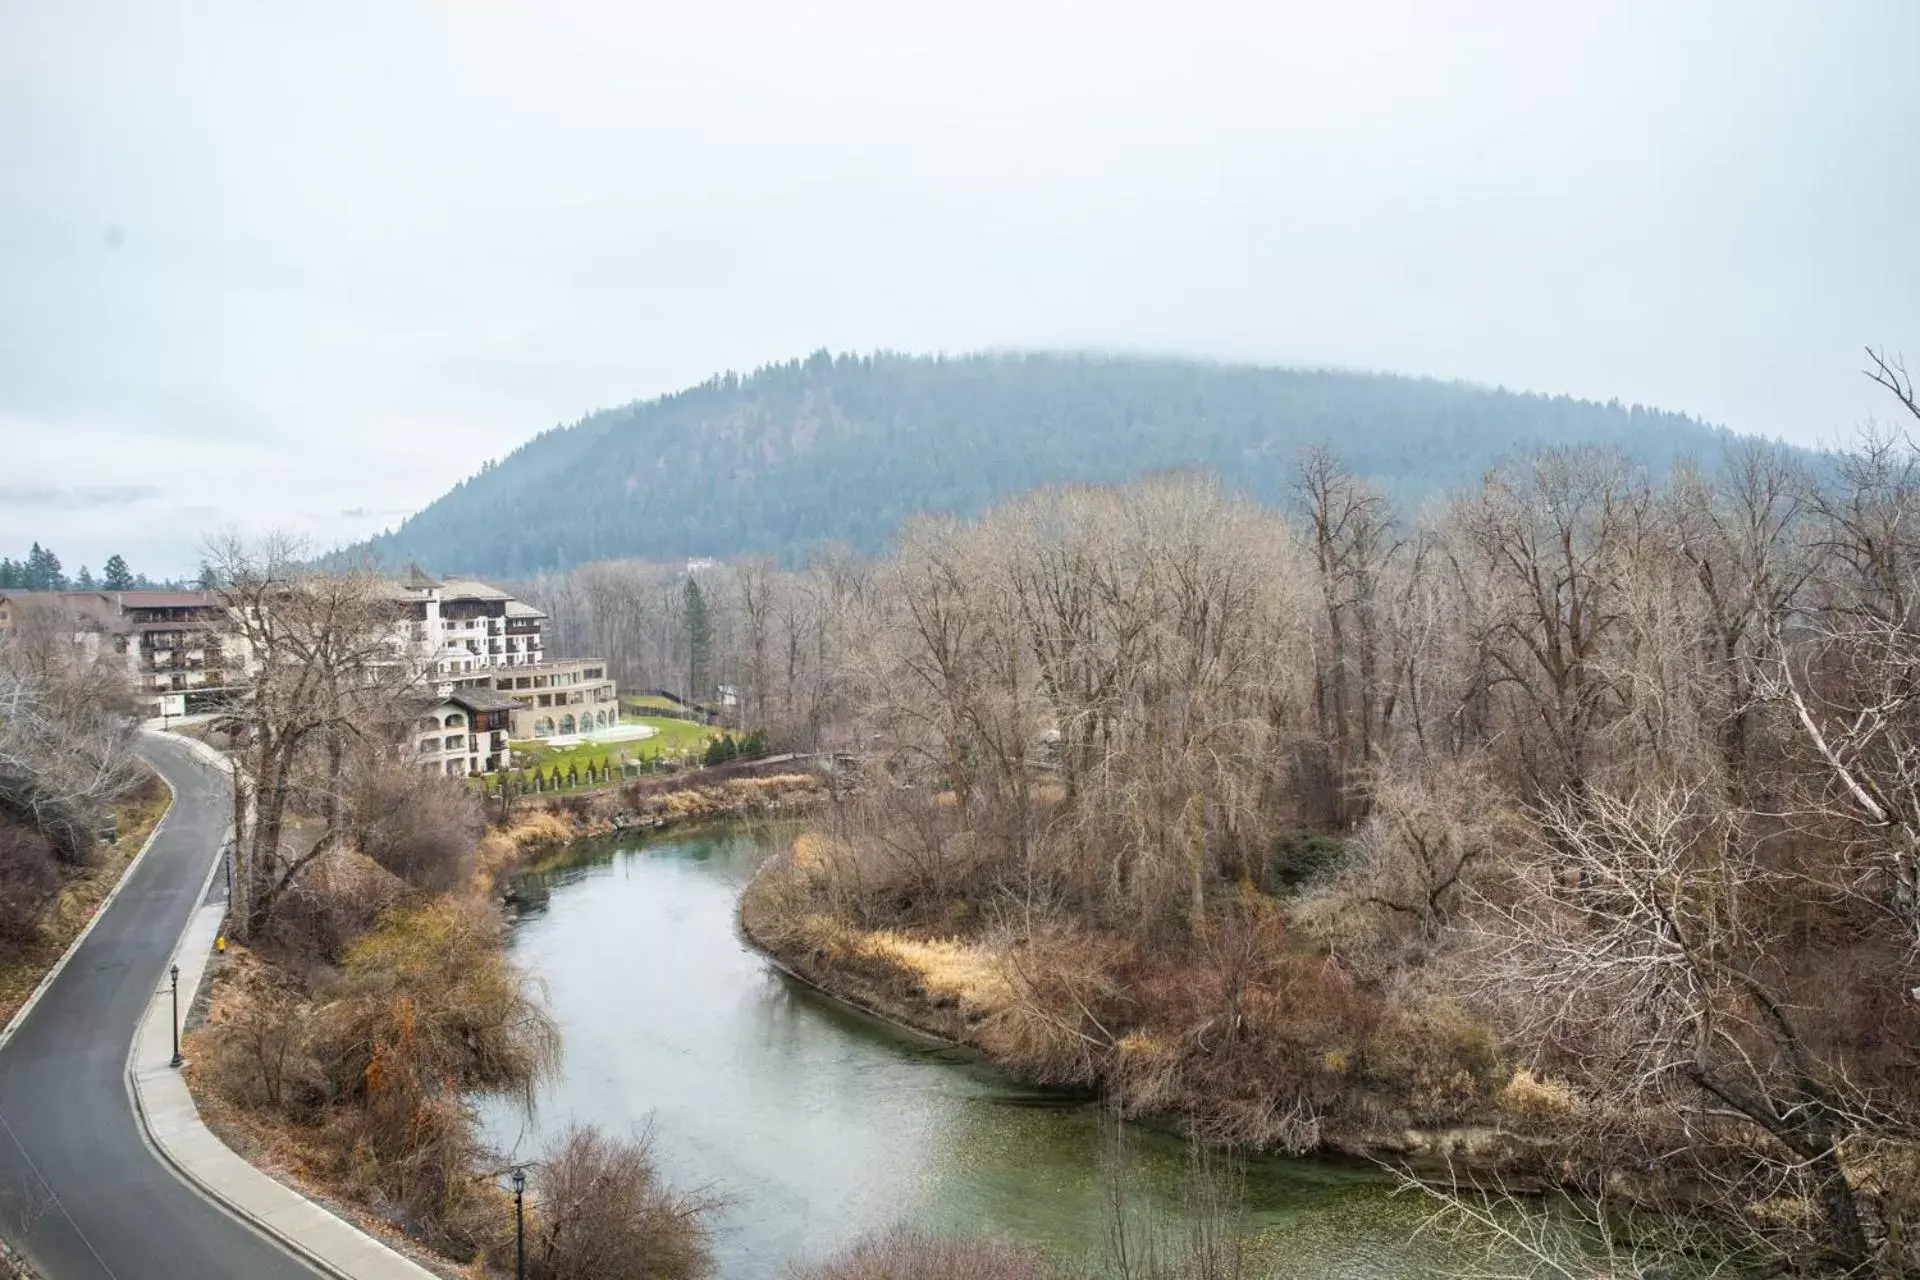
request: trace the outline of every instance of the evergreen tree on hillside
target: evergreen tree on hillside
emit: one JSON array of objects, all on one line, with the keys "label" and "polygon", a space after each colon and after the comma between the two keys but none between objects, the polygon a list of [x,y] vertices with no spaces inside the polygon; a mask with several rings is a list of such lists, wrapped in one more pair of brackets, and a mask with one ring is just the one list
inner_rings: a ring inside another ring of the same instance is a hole
[{"label": "evergreen tree on hillside", "polygon": [[114,554],[105,562],[101,582],[103,589],[114,591],[130,590],[134,588],[134,578],[124,558],[118,554]]},{"label": "evergreen tree on hillside", "polygon": [[91,591],[96,589],[96,583],[88,567],[83,564],[73,583],[75,589],[82,591]]},{"label": "evergreen tree on hillside", "polygon": [[697,705],[707,697],[708,666],[711,641],[711,623],[706,602],[695,577],[689,572],[684,593],[684,608],[689,658],[689,680],[688,701]]},{"label": "evergreen tree on hillside", "polygon": [[24,588],[25,582],[24,568],[9,557],[0,559],[0,590],[18,590]]},{"label": "evergreen tree on hillside", "polygon": [[821,542],[840,541],[868,553],[883,551],[904,519],[923,510],[969,516],[1008,496],[1040,485],[1119,482],[1162,469],[1200,470],[1265,503],[1285,502],[1302,449],[1317,444],[1336,446],[1352,470],[1407,505],[1476,480],[1490,466],[1535,448],[1591,444],[1613,447],[1658,471],[1684,455],[1712,465],[1727,435],[1680,414],[1412,378],[1127,357],[1000,355],[949,359],[885,355],[834,357],[821,352],[742,377],[728,375],[647,403],[607,410],[543,434],[474,475],[396,529],[340,556],[349,562],[367,550],[384,563],[458,563],[477,573],[512,577],[616,556],[663,559],[768,552],[796,563]]}]

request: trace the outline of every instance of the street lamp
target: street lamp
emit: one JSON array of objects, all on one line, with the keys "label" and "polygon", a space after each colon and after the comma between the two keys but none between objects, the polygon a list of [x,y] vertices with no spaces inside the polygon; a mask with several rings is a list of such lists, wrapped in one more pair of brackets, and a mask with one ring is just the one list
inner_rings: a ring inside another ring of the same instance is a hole
[{"label": "street lamp", "polygon": [[516,1280],[525,1280],[524,1228],[523,1198],[526,1179],[524,1169],[517,1166],[512,1172],[511,1183],[514,1194],[516,1225]]},{"label": "street lamp", "polygon": [[184,1060],[180,1050],[180,1020],[178,998],[179,967],[176,962],[170,968],[172,1003],[172,1031],[173,1049],[170,1066],[177,1069],[183,1065]]}]

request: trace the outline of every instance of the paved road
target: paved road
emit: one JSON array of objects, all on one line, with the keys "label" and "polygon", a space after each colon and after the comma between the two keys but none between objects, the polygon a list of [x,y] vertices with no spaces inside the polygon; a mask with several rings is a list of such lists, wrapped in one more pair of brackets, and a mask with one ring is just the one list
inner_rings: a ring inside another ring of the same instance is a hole
[{"label": "paved road", "polygon": [[146,1144],[128,1094],[125,1068],[135,1026],[157,987],[223,836],[230,808],[226,779],[177,745],[147,734],[142,752],[176,789],[176,803],[134,876],[46,994],[0,1053],[0,1228],[48,1280],[316,1280],[318,1273],[189,1188]]}]

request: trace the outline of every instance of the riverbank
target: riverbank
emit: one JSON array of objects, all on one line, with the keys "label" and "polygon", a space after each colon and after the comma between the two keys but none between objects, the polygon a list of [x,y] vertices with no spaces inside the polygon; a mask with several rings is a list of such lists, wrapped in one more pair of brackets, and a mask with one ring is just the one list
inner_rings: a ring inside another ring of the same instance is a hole
[{"label": "riverbank", "polygon": [[[499,1231],[512,1213],[495,1181],[482,1176],[494,1160],[473,1130],[470,1098],[487,1093],[523,1097],[557,1063],[559,1048],[531,977],[511,964],[502,904],[513,876],[555,850],[585,839],[711,820],[802,812],[826,791],[817,774],[778,774],[764,777],[722,777],[691,786],[639,783],[597,794],[519,798],[482,831],[464,859],[465,873],[452,887],[423,890],[356,849],[337,849],[309,868],[276,937],[257,949],[233,945],[215,961],[186,1035],[189,1085],[210,1128],[251,1163],[361,1225],[438,1275],[481,1277],[511,1243]],[[478,830],[478,800],[460,791],[456,801],[473,807]]]},{"label": "riverbank", "polygon": [[1458,1011],[1436,1001],[1415,1011],[1391,1009],[1321,963],[1271,967],[1228,992],[1203,957],[1152,954],[1092,931],[1015,937],[1003,931],[863,928],[834,914],[816,873],[823,845],[818,836],[802,836],[792,849],[769,860],[741,894],[737,919],[743,937],[784,972],[839,1001],[896,1025],[978,1052],[988,1062],[1032,1084],[1097,1090],[1132,1117],[1240,1150],[1354,1159],[1470,1178],[1497,1177],[1508,1187],[1544,1186],[1548,1130],[1574,1105],[1565,1091],[1504,1066],[1489,1035]]},{"label": "riverbank", "polygon": [[[737,926],[742,891],[766,859],[794,838],[786,822],[693,823],[641,840],[603,839],[572,847],[534,867],[511,942],[516,960],[541,980],[568,1047],[559,1074],[543,1085],[532,1120],[506,1105],[488,1108],[488,1140],[501,1150],[535,1152],[572,1116],[616,1130],[652,1128],[663,1174],[676,1185],[723,1187],[730,1203],[715,1219],[715,1254],[721,1276],[835,1275],[814,1268],[902,1222],[945,1238],[991,1236],[1064,1263],[1072,1275],[1107,1274],[1116,1151],[1124,1151],[1130,1222],[1174,1258],[1190,1242],[1205,1185],[1195,1181],[1195,1149],[1160,1124],[1113,1126],[1105,1109],[1078,1090],[1034,1089],[970,1049],[956,1049],[785,977]],[[1419,1231],[1432,1209],[1371,1169],[1346,1162],[1234,1156],[1212,1166],[1230,1176],[1250,1273],[1280,1280],[1386,1280],[1463,1271],[1473,1251]]]}]

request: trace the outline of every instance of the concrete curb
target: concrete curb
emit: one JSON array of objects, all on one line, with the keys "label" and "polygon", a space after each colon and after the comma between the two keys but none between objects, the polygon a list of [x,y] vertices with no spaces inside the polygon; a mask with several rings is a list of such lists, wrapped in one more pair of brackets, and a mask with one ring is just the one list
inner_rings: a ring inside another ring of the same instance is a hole
[{"label": "concrete curb", "polygon": [[[439,1280],[430,1272],[246,1162],[204,1126],[181,1072],[172,1068],[172,1004],[170,988],[163,983],[152,998],[130,1046],[126,1071],[130,1100],[152,1147],[183,1181],[234,1216],[274,1240],[324,1274],[342,1280]],[[185,925],[170,961],[180,966],[181,1008],[190,1009],[201,985],[227,908],[223,902],[199,906]],[[215,860],[196,899],[202,901],[223,864]],[[194,744],[229,768],[230,762],[203,744]]]},{"label": "concrete curb", "polygon": [[95,909],[92,916],[38,983],[27,999],[0,1031],[0,1048],[7,1043],[61,973],[77,950],[103,918],[165,827],[179,797],[169,781],[155,769],[154,774],[169,791],[168,806],[140,849],[128,863],[112,888]]}]

